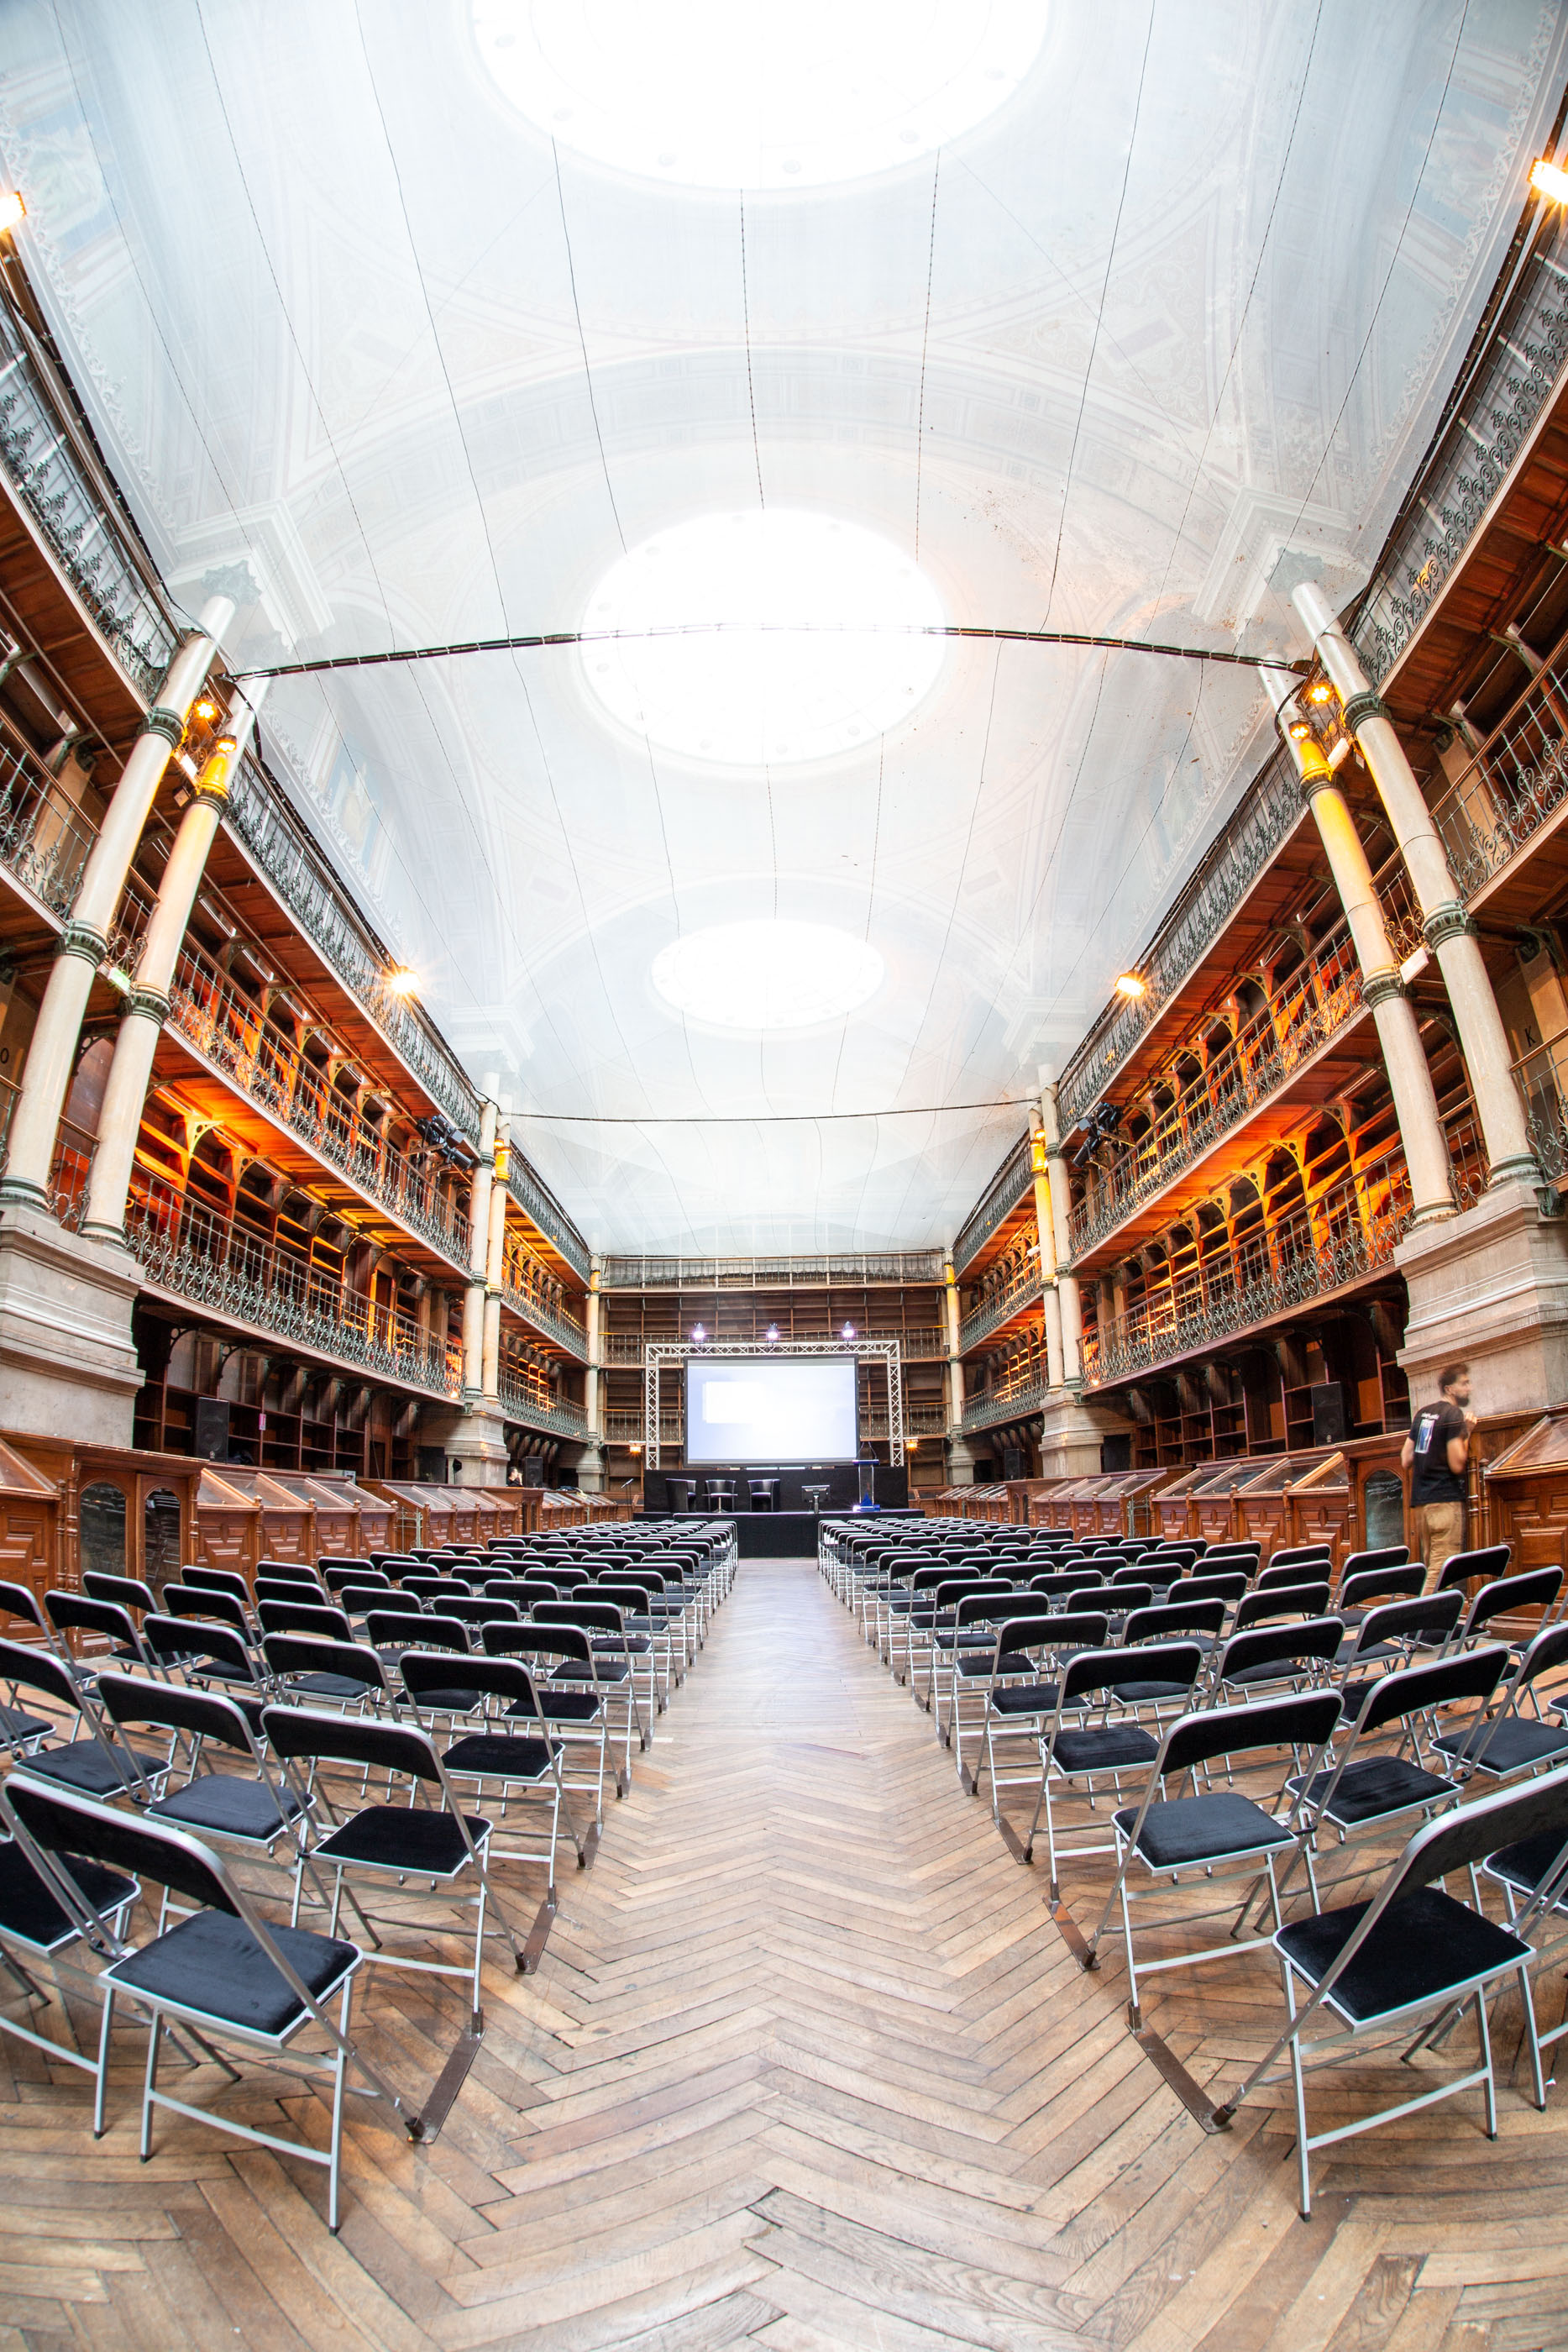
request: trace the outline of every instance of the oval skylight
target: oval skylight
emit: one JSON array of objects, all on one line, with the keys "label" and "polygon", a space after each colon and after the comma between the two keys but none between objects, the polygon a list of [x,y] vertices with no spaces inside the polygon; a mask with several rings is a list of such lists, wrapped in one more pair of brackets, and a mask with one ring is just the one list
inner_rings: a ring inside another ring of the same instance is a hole
[{"label": "oval skylight", "polygon": [[591,596],[582,622],[587,632],[695,629],[692,635],[637,635],[582,646],[587,683],[616,719],[664,749],[714,765],[759,767],[822,759],[862,748],[912,716],[942,668],[945,641],[903,632],[943,624],[936,591],[906,553],[861,526],[804,511],[755,510],[700,517],[662,532],[618,561]]},{"label": "oval skylight", "polygon": [[1013,94],[1035,60],[1045,37],[1046,0],[474,0],[473,23],[479,56],[506,97],[549,138],[599,163],[671,184],[735,190],[786,189],[852,180],[912,162],[974,128]]},{"label": "oval skylight", "polygon": [[880,954],[862,940],[830,926],[786,920],[752,919],[706,928],[673,941],[653,961],[651,976],[656,991],[674,1010],[715,1027],[753,1032],[801,1028],[848,1014],[868,1000],[881,984],[885,966]]}]

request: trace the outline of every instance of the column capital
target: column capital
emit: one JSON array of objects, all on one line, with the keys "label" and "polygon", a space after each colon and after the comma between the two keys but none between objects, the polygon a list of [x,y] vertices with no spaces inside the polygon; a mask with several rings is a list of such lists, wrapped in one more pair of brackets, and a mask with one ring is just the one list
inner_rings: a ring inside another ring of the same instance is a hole
[{"label": "column capital", "polygon": [[135,1016],[148,1020],[161,1028],[170,1013],[171,1000],[168,992],[152,987],[132,986],[127,996],[124,1008],[125,1017]]},{"label": "column capital", "polygon": [[1364,973],[1362,982],[1363,1001],[1369,1009],[1375,1010],[1382,1003],[1406,996],[1406,986],[1398,970],[1391,966]]},{"label": "column capital", "polygon": [[57,956],[76,957],[87,961],[95,971],[107,951],[108,942],[106,936],[89,924],[72,919],[65,926],[57,941]]},{"label": "column capital", "polygon": [[154,705],[147,711],[139,732],[143,735],[159,735],[173,746],[177,746],[184,734],[186,722],[179,711],[165,706]]},{"label": "column capital", "polygon": [[1427,942],[1435,950],[1454,938],[1476,936],[1475,924],[1461,903],[1455,899],[1434,907],[1426,918],[1422,927]]},{"label": "column capital", "polygon": [[1343,724],[1348,734],[1354,736],[1363,725],[1374,719],[1391,720],[1391,715],[1385,704],[1376,692],[1369,688],[1351,695],[1343,703]]}]

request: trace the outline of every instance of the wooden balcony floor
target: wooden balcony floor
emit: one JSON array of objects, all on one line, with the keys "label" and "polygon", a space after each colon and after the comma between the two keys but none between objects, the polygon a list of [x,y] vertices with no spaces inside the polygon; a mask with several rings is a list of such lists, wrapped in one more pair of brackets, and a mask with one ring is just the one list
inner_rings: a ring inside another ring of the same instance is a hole
[{"label": "wooden balcony floor", "polygon": [[[1568,2179],[1568,2091],[1542,2116],[1505,2088],[1499,2145],[1481,2138],[1474,2094],[1319,2159],[1313,2221],[1298,2221],[1291,2128],[1276,2111],[1246,2110],[1229,2136],[1205,2137],[1125,2029],[1120,1968],[1085,1979],[1044,1904],[1044,1874],[1014,1862],[907,1695],[877,1664],[808,1563],[749,1563],[588,1874],[570,1877],[540,1974],[525,1981],[489,1973],[486,2042],[444,2129],[422,2149],[358,2116],[350,2130],[341,2239],[322,2226],[323,2176],[165,2116],[150,2167],[134,2155],[141,2034],[121,2026],[109,2136],[95,2146],[85,2129],[87,2082],[2,2043],[0,2347],[261,2347],[578,2352],[612,2345],[695,2352],[748,2341],[783,2352],[947,2352],[1094,2346],[1143,2352],[1514,2352],[1568,2342],[1568,2265],[1559,2220]],[[1226,2079],[1280,2005],[1270,1970],[1242,1958],[1151,2016],[1201,2080]],[[444,2053],[427,1995],[383,1976],[361,2004],[367,2039],[404,2083],[428,2084]],[[276,2126],[277,2107],[253,2087],[235,2111]],[[1505,2011],[1497,2040],[1505,2075],[1515,2037]],[[274,2083],[296,2123],[312,2103]],[[1081,1926],[1097,1906],[1070,1887]]]}]

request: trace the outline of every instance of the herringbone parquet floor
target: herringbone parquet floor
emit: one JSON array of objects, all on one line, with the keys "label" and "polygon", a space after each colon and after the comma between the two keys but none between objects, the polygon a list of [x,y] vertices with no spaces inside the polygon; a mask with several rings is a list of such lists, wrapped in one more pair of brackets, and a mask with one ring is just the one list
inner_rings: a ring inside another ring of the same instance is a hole
[{"label": "herringbone parquet floor", "polygon": [[[1119,1971],[1085,1979],[1044,1906],[1042,1874],[1018,1866],[905,1693],[878,1666],[809,1564],[749,1563],[588,1873],[569,1880],[542,1970],[526,1982],[489,1977],[484,2048],[444,2131],[419,2149],[361,2117],[353,2127],[341,2239],[326,2234],[319,2176],[167,2118],[152,2165],[137,2163],[132,2115],[140,2036],[127,2030],[108,2137],[90,2141],[81,2080],[0,2045],[5,2252],[0,2266],[0,2346],[389,2347],[394,2352],[767,2346],[774,2352],[958,2352],[1095,2345],[1140,2352],[1520,2352],[1568,2343],[1568,2092],[1542,2116],[1509,2094],[1498,2147],[1480,2138],[1471,2101],[1380,2132],[1320,2168],[1313,2221],[1296,2218],[1291,2135],[1280,2115],[1246,2111],[1229,2136],[1205,2137],[1126,2031]],[[1236,1977],[1157,2021],[1196,2074],[1211,2080],[1272,2012],[1267,1977]],[[455,2022],[383,1976],[363,2011],[372,2045],[405,2082],[428,2083]],[[282,2095],[297,2125],[310,2102]],[[252,2120],[277,2116],[252,2092]]]}]

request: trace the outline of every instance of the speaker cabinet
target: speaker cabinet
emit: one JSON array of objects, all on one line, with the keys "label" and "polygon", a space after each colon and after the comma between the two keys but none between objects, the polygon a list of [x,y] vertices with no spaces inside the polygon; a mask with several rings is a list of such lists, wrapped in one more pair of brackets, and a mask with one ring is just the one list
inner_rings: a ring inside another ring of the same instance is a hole
[{"label": "speaker cabinet", "polygon": [[546,1485],[544,1458],[539,1455],[525,1455],[522,1462],[522,1483],[526,1487],[542,1487]]},{"label": "speaker cabinet", "polygon": [[1004,1481],[1012,1482],[1021,1481],[1026,1475],[1024,1453],[1019,1447],[1005,1447],[1003,1453],[1003,1465],[1002,1474]]},{"label": "speaker cabinet", "polygon": [[1125,1432],[1109,1433],[1101,1439],[1101,1470],[1106,1474],[1132,1470],[1132,1433]]},{"label": "speaker cabinet", "polygon": [[1332,1447],[1344,1443],[1347,1433],[1343,1385],[1338,1382],[1313,1384],[1310,1391],[1312,1420],[1312,1443],[1315,1447]]},{"label": "speaker cabinet", "polygon": [[230,1406],[225,1401],[202,1397],[194,1401],[193,1451],[198,1458],[216,1462],[228,1460],[230,1435]]}]

